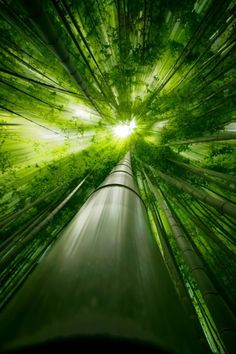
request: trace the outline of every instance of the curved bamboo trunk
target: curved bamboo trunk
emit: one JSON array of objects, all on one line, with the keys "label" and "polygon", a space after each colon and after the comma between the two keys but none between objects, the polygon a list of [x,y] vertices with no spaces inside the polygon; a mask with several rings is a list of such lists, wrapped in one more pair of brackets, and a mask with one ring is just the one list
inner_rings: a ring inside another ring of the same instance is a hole
[{"label": "curved bamboo trunk", "polygon": [[161,192],[155,187],[151,185],[151,189],[167,219],[169,225],[176,240],[178,246],[182,254],[184,259],[197,283],[200,290],[204,298],[224,344],[228,354],[235,354],[235,345],[236,325],[235,318],[228,306],[224,301],[220,294],[219,294],[209,278],[202,262],[194,250],[190,242],[186,237],[182,228],[176,220],[165,200]]},{"label": "curved bamboo trunk", "polygon": [[202,353],[193,334],[191,324],[187,319],[161,255],[150,230],[145,209],[133,179],[129,155],[111,171],[111,173],[90,197],[63,232],[60,238],[44,257],[42,261],[27,280],[16,295],[3,310],[0,316],[2,350],[13,349],[47,341],[54,343],[60,338],[91,336],[90,341],[104,335],[109,340],[120,338],[147,342],[171,352],[190,353]]},{"label": "curved bamboo trunk", "polygon": [[168,183],[169,183],[181,190],[188,193],[194,197],[211,206],[218,210],[218,211],[229,215],[233,217],[236,217],[236,206],[232,203],[222,198],[218,198],[197,187],[194,186],[189,183],[173,177],[169,176],[158,170],[154,170],[154,169],[150,167],[153,173],[158,175],[164,180]]},{"label": "curved bamboo trunk", "polygon": [[180,141],[173,142],[161,145],[164,146],[176,145],[189,144],[194,144],[207,142],[222,141],[232,140],[236,140],[236,133],[229,133],[225,132],[227,133],[219,133],[218,135],[206,136],[192,139]]},{"label": "curved bamboo trunk", "polygon": [[[187,315],[192,324],[192,325],[195,330],[196,337],[199,343],[202,348],[202,352],[205,353],[211,352],[200,323],[195,309],[187,291],[184,282],[181,272],[177,265],[175,255],[174,255],[164,228],[161,223],[161,219],[157,209],[155,203],[151,203],[150,208],[153,218],[155,224],[157,228],[159,237],[163,252],[163,256],[167,265],[167,267],[171,275],[171,278],[176,288]],[[143,170],[145,178],[147,181],[148,188],[153,194],[153,186]]]},{"label": "curved bamboo trunk", "polygon": [[[236,178],[235,176],[227,175],[223,173],[212,170],[199,167],[184,163],[177,160],[171,159],[168,160],[178,165],[183,167],[199,175],[204,175],[204,178],[208,180],[213,183],[230,190],[231,191],[236,192]],[[231,182],[230,184],[228,183],[224,185],[223,183],[219,183],[213,179],[212,178],[208,178],[208,175],[211,176],[222,179],[226,182]]]}]

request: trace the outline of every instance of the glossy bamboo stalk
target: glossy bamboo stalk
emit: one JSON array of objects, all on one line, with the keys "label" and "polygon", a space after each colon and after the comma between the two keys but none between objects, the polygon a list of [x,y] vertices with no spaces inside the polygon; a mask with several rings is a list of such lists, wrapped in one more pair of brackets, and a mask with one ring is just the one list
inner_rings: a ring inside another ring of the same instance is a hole
[{"label": "glossy bamboo stalk", "polygon": [[167,219],[169,225],[175,238],[179,248],[197,283],[204,298],[219,332],[228,354],[234,354],[235,350],[235,345],[236,325],[234,316],[222,297],[217,291],[214,285],[211,281],[201,260],[194,250],[191,244],[180,225],[176,220],[164,198],[161,192],[149,182],[149,185]]},{"label": "glossy bamboo stalk", "polygon": [[[219,178],[227,182],[231,182],[234,184],[236,184],[236,176],[228,175],[224,173],[212,170],[205,168],[200,167],[191,165],[191,164],[184,163],[180,161],[173,159],[168,159],[171,161],[192,171],[198,174],[200,174],[209,175],[214,177]],[[236,186],[234,185],[232,185],[232,188]]]},{"label": "glossy bamboo stalk", "polygon": [[[203,168],[189,164],[173,159],[169,159],[169,161],[173,162],[178,165],[187,169],[199,175],[204,175],[204,178],[210,182],[220,186],[220,187],[231,191],[236,192],[236,178],[235,176],[227,175],[223,173],[208,169]],[[214,179],[208,176],[216,177],[214,178],[219,178],[225,182],[227,182],[226,184],[214,180]]]},{"label": "glossy bamboo stalk", "polygon": [[[52,341],[59,338],[78,337],[86,335],[94,336],[105,335],[107,339],[114,338],[133,339],[151,343],[167,351],[185,353],[203,353],[195,340],[191,324],[187,319],[159,250],[151,233],[145,208],[133,179],[129,155],[111,171],[112,172],[90,197],[63,232],[61,236],[8,305],[4,308],[0,318],[0,323],[3,329],[0,334],[3,349],[12,349],[46,341]],[[24,321],[20,320],[24,312]]]},{"label": "glossy bamboo stalk", "polygon": [[236,134],[234,133],[227,132],[224,132],[220,133],[216,134],[218,135],[205,136],[197,138],[186,140],[178,141],[165,144],[162,145],[164,146],[174,145],[191,144],[195,144],[208,142],[223,141],[232,140],[236,140]]},{"label": "glossy bamboo stalk", "polygon": [[154,174],[158,175],[159,176],[168,183],[172,184],[172,185],[181,190],[190,194],[196,198],[204,202],[204,203],[214,207],[216,209],[221,212],[229,215],[233,217],[236,217],[236,206],[232,203],[222,198],[219,198],[211,194],[200,188],[196,187],[191,184],[180,179],[175,178],[168,175],[158,170],[153,170],[155,169],[151,168]]}]

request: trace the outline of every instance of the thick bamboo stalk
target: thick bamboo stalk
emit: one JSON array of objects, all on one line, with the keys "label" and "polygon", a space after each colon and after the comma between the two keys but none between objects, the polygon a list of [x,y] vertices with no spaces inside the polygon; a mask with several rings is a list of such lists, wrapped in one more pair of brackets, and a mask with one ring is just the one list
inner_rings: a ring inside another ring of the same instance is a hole
[{"label": "thick bamboo stalk", "polygon": [[176,160],[170,159],[169,160],[179,165],[187,168],[192,170],[194,172],[198,173],[198,172],[205,175],[210,175],[214,177],[219,178],[225,181],[229,181],[235,183],[236,183],[236,176],[230,175],[220,172],[209,169],[191,165],[192,164],[187,164]]},{"label": "thick bamboo stalk", "polygon": [[228,306],[224,301],[220,294],[219,294],[209,278],[205,268],[201,260],[195,252],[190,242],[186,237],[184,231],[176,220],[164,198],[161,192],[149,182],[150,187],[164,213],[181,252],[195,279],[204,298],[219,332],[222,338],[222,340],[229,354],[234,354],[235,350],[235,345],[236,325],[235,318]]},{"label": "thick bamboo stalk", "polygon": [[[144,206],[133,179],[129,155],[112,172],[90,197],[73,219],[16,295],[3,310],[0,316],[0,324],[2,328],[0,335],[3,349],[12,349],[39,343],[55,343],[60,338],[90,336],[90,341],[106,334],[107,341],[113,340],[117,346],[117,337],[127,341],[134,340],[152,343],[161,350],[185,353],[202,353],[193,334],[191,324],[187,319],[161,255],[152,236]],[[23,312],[25,320],[21,321]]]},{"label": "thick bamboo stalk", "polygon": [[[176,287],[179,297],[180,297],[187,315],[193,326],[195,330],[196,336],[202,348],[202,352],[205,353],[210,352],[210,348],[207,342],[200,324],[196,311],[190,298],[186,288],[185,289],[183,278],[180,270],[176,262],[175,256],[173,252],[169,243],[168,236],[166,235],[164,227],[161,223],[161,219],[157,209],[155,203],[151,203],[150,207],[154,221],[158,231],[158,235],[162,246],[164,257],[166,263],[169,271],[171,275],[172,280]],[[149,188],[151,183],[147,176],[144,174],[147,180]]]},{"label": "thick bamboo stalk", "polygon": [[199,175],[204,175],[204,178],[208,180],[213,183],[218,184],[218,182],[213,179],[212,178],[208,179],[208,175],[216,178],[220,178],[220,179],[225,181],[226,182],[231,182],[224,185],[223,183],[219,183],[219,186],[226,188],[224,189],[229,189],[232,191],[236,192],[236,178],[235,176],[227,175],[223,173],[212,170],[199,167],[184,163],[174,159],[169,159],[169,161],[173,162],[178,165],[187,169]]},{"label": "thick bamboo stalk", "polygon": [[226,132],[224,133],[219,133],[216,135],[206,136],[192,139],[179,141],[163,144],[163,146],[177,145],[188,144],[195,144],[207,142],[222,141],[232,140],[236,140],[236,134],[234,133]]},{"label": "thick bamboo stalk", "polygon": [[189,183],[179,179],[169,176],[158,170],[154,170],[152,167],[151,169],[155,175],[156,174],[159,176],[168,183],[169,183],[181,190],[190,194],[194,197],[211,206],[221,212],[229,215],[233,217],[236,217],[236,208],[234,204],[222,198],[218,198],[202,189],[194,186]]}]

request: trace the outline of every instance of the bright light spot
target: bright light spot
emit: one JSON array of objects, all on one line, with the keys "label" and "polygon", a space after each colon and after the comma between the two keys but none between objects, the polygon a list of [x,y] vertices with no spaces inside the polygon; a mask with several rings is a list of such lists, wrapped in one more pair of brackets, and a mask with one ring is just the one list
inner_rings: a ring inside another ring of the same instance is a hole
[{"label": "bright light spot", "polygon": [[96,122],[98,120],[98,116],[97,113],[87,107],[83,106],[77,106],[76,108],[75,106],[74,112],[75,114],[78,118],[87,122]]},{"label": "bright light spot", "polygon": [[90,116],[90,112],[87,112],[89,111],[81,107],[77,107],[76,112],[75,110],[76,115],[77,115],[84,118],[88,118]]},{"label": "bright light spot", "polygon": [[114,127],[113,130],[114,135],[119,138],[124,138],[128,136],[134,132],[132,131],[136,128],[136,124],[134,119],[128,124],[126,123],[120,124]]}]

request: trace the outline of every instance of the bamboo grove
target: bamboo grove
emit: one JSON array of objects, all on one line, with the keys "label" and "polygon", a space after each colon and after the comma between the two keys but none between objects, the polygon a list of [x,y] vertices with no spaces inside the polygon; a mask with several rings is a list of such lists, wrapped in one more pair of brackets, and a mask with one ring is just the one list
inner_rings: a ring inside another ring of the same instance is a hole
[{"label": "bamboo grove", "polygon": [[[1,171],[0,204],[0,308],[3,309],[41,260],[47,250],[54,245],[61,232],[117,163],[130,151],[133,173],[148,214],[155,245],[159,250],[186,312],[197,323],[200,341],[205,342],[210,353],[233,353],[232,340],[235,331],[236,289],[235,281],[236,267],[235,257],[236,247],[236,166],[235,75],[236,69],[235,4],[234,0],[79,0],[1,0],[0,84],[1,88],[0,119],[0,167]],[[133,134],[123,140],[113,135],[115,125],[135,120],[136,128]]]}]

